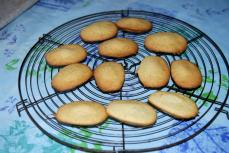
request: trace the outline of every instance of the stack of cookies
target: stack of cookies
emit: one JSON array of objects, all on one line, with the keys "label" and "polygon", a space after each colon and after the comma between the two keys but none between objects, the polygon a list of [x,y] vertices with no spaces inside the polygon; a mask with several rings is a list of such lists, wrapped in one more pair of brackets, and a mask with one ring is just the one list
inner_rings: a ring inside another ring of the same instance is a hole
[{"label": "stack of cookies", "polygon": [[[55,115],[57,120],[62,123],[84,126],[91,126],[103,123],[108,116],[123,123],[134,126],[150,126],[156,122],[157,116],[155,108],[164,113],[174,118],[184,120],[193,118],[198,115],[198,108],[193,100],[181,94],[177,93],[158,91],[148,97],[149,104],[134,100],[118,100],[110,102],[106,108],[98,102],[84,101],[73,102],[60,107]],[[87,82],[94,77],[98,89],[106,93],[116,92],[121,90],[125,79],[125,72],[124,68],[121,64],[114,62],[105,62],[99,65],[93,70],[86,65],[81,63],[87,56],[87,51],[81,46],[77,44],[63,45],[50,51],[45,55],[46,61],[50,66],[57,67],[63,67],[53,78],[51,82],[52,87],[58,92],[64,92],[75,89]],[[99,56],[114,58],[127,58],[138,54],[138,44],[131,39],[123,38],[114,38],[120,30],[134,34],[144,34],[152,30],[153,26],[151,22],[140,18],[123,18],[114,23],[110,21],[101,21],[90,24],[80,31],[80,37],[84,42],[89,43],[99,42],[98,50]],[[199,87],[202,82],[202,75],[197,65],[187,60],[177,60],[172,62],[170,68],[167,63],[162,57],[156,56],[146,56],[141,62],[138,68],[137,73],[139,80],[144,88],[160,89],[167,85],[170,79],[170,74],[175,84],[182,89],[194,89]],[[158,32],[148,35],[145,39],[144,44],[146,50],[159,54],[180,55],[187,49],[187,41],[184,37],[177,33],[171,32]]]}]

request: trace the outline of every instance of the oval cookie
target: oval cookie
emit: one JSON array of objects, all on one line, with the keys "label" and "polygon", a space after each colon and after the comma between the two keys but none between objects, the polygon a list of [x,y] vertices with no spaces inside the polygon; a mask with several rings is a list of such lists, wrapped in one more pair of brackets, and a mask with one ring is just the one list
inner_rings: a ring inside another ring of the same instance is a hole
[{"label": "oval cookie", "polygon": [[154,106],[159,109],[163,112],[168,114],[178,119],[189,119],[194,117],[198,115],[198,107],[197,107],[195,102],[189,98],[181,94],[177,93],[165,92],[159,91],[155,93],[150,95],[149,100],[150,103]]},{"label": "oval cookie", "polygon": [[74,102],[63,105],[60,107],[55,115],[56,118],[59,122],[68,124],[86,126],[90,126],[99,124],[105,121],[108,116],[106,110],[104,106],[100,104],[95,102],[85,101],[77,101],[79,102]]},{"label": "oval cookie", "polygon": [[137,126],[148,126],[153,124],[154,123],[155,123],[157,117],[156,112],[152,107],[145,103],[136,101],[134,100],[118,100],[110,102],[110,103],[107,108],[107,111],[108,115],[119,121],[130,125]]},{"label": "oval cookie", "polygon": [[112,92],[117,91],[121,89],[123,85],[125,77],[124,69],[122,65],[114,62],[104,62],[95,69],[94,74],[95,80],[97,85],[102,91],[107,92]]},{"label": "oval cookie", "polygon": [[92,70],[86,65],[78,63],[74,64],[72,64],[65,67],[60,70],[54,77],[51,83],[53,88],[58,91],[61,92],[73,89],[81,85],[89,80],[92,76]]},{"label": "oval cookie", "polygon": [[138,18],[123,18],[119,20],[116,23],[117,27],[124,31],[135,33],[143,33],[151,30],[152,29],[152,25],[151,22],[148,21],[144,19]]},{"label": "oval cookie", "polygon": [[168,83],[170,76],[170,72],[169,68],[166,63],[164,59],[160,57],[154,56],[149,56],[144,58],[139,67],[137,72],[139,79],[143,85],[144,87],[155,88],[159,88],[164,86]]},{"label": "oval cookie", "polygon": [[112,38],[113,37],[117,34],[118,30],[118,29],[114,23],[109,21],[99,21],[87,26],[80,32],[80,36],[84,41],[89,42],[94,42],[101,41]]},{"label": "oval cookie", "polygon": [[109,57],[118,58],[129,57],[127,56],[135,55],[137,53],[138,49],[138,45],[133,41],[129,39],[125,38],[113,38],[113,39],[105,41],[99,45],[99,53],[100,55]]},{"label": "oval cookie", "polygon": [[182,36],[176,33],[170,32],[160,32],[147,36],[144,43],[146,48],[151,51],[156,52],[163,53],[176,54],[180,54],[184,52],[186,50],[187,46],[187,40]]},{"label": "oval cookie", "polygon": [[196,65],[186,60],[176,60],[178,61],[173,61],[171,65],[171,74],[172,78],[177,86],[187,89],[191,89],[196,88],[200,86],[202,82],[202,76],[200,71]]},{"label": "oval cookie", "polygon": [[68,45],[63,45],[59,47],[52,50],[45,55],[46,61],[49,65],[54,66],[63,66],[71,64],[80,62],[84,60],[86,58],[87,54],[86,50],[82,47],[80,45],[70,44]]}]

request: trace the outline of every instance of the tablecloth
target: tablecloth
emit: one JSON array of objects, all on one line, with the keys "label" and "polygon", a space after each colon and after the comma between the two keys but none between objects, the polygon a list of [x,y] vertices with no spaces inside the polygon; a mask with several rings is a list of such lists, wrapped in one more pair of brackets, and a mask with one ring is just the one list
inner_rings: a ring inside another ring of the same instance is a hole
[{"label": "tablecloth", "polygon": [[[117,0],[113,1],[101,0],[40,0],[31,8],[18,17],[4,28],[0,30],[0,114],[0,153],[39,153],[44,152],[57,153],[72,153],[80,151],[64,146],[52,140],[41,132],[31,121],[28,117],[25,112],[22,112],[22,117],[17,116],[16,103],[20,101],[18,89],[18,76],[21,63],[32,46],[37,42],[39,37],[60,25],[70,20],[90,14],[104,11],[128,9],[150,11],[160,13],[174,17],[189,23],[202,31],[215,41],[217,45],[221,48],[228,62],[229,58],[229,29],[229,0],[221,0],[217,1],[213,0],[195,0],[191,1],[185,0],[172,0],[168,1],[150,0],[141,1],[135,0]],[[167,149],[159,151],[164,153],[175,152],[213,152],[228,152],[229,140],[228,108],[225,108],[226,113],[221,113],[217,118],[207,129],[197,136],[183,144]],[[222,80],[224,83],[223,90],[228,90],[228,79],[227,74],[221,73],[226,76]],[[96,149],[104,149],[99,144]],[[81,146],[87,147],[87,143],[82,143]]]}]

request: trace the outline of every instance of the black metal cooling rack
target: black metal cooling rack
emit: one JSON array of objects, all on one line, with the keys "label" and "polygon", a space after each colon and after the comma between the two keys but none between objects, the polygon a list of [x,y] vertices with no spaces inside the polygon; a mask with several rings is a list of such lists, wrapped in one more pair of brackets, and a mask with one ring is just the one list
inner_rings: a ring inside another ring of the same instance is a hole
[{"label": "black metal cooling rack", "polygon": [[[180,20],[161,14],[151,12],[128,10],[123,10],[119,11],[114,11],[98,13],[82,17],[68,22],[43,35],[27,54],[21,66],[18,82],[19,91],[21,100],[17,105],[17,109],[19,114],[24,110],[36,126],[44,133],[56,141],[64,145],[81,150],[93,152],[139,152],[159,150],[175,146],[191,139],[203,131],[215,120],[219,113],[225,113],[229,117],[227,110],[229,106],[226,102],[228,97],[228,81],[225,89],[222,88],[222,70],[227,78],[229,75],[227,61],[219,47],[204,33],[192,26]],[[203,81],[201,87],[195,90],[188,91],[180,89],[170,80],[169,85],[159,90],[183,93],[190,97],[197,103],[200,113],[196,118],[189,121],[182,121],[176,120],[158,111],[158,118],[156,124],[146,128],[138,128],[125,125],[110,119],[103,124],[95,127],[83,128],[59,124],[55,119],[54,114],[60,106],[71,101],[84,100],[90,100],[99,102],[106,106],[111,100],[120,99],[135,99],[143,102],[147,102],[148,96],[157,90],[147,89],[143,88],[138,79],[135,72],[140,62],[145,56],[157,55],[147,51],[144,47],[144,40],[147,35],[160,31],[169,31],[176,32],[184,36],[188,41],[188,47],[185,53],[180,56],[157,54],[166,60],[168,64],[177,59],[187,59],[197,64],[201,70],[203,77]],[[64,93],[58,93],[53,90],[51,86],[51,79],[60,70],[57,68],[52,68],[47,65],[44,58],[45,53],[62,44],[79,44],[88,50],[88,56],[84,63],[88,65],[93,69],[98,65],[105,61],[114,61],[123,64],[126,73],[124,86],[120,92],[109,94],[103,93],[97,88],[94,79],[84,85],[74,90]],[[116,37],[124,37],[132,39],[138,43],[139,47],[139,51],[137,55],[126,59],[116,59],[100,57],[97,52],[98,43],[90,44],[83,42],[79,36],[80,30],[87,25],[97,21],[105,20],[116,21],[121,18],[126,16],[143,18],[153,22],[153,30],[145,34],[139,34],[137,35],[120,31]]]}]

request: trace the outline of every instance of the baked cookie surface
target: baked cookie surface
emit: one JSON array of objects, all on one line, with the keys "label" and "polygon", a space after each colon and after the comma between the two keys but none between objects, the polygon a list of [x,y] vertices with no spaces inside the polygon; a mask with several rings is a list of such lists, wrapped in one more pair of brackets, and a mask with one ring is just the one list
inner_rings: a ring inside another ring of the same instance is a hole
[{"label": "baked cookie surface", "polygon": [[92,76],[92,70],[86,65],[79,63],[75,63],[77,64],[73,64],[66,66],[59,71],[53,78],[51,82],[53,88],[57,91],[61,92],[70,90],[75,88],[81,85],[89,80]]},{"label": "baked cookie surface", "polygon": [[176,85],[183,88],[187,89],[191,89],[196,88],[200,86],[202,82],[202,76],[200,71],[196,64],[193,63],[187,60],[176,60],[178,61],[173,61],[171,65],[171,75]]},{"label": "baked cookie surface", "polygon": [[95,79],[97,87],[100,89],[104,92],[112,92],[120,90],[122,88],[125,78],[125,74],[124,69],[122,65],[115,62],[104,62],[95,69],[94,74]]},{"label": "baked cookie surface", "polygon": [[153,88],[159,88],[164,86],[167,85],[168,82],[170,78],[170,71],[168,66],[164,59],[160,57],[156,56],[147,56],[149,57],[145,57],[141,63],[137,71],[138,76],[140,81],[143,85],[144,87]]},{"label": "baked cookie surface", "polygon": [[119,28],[124,31],[135,33],[143,33],[151,30],[152,28],[152,24],[151,22],[141,18],[134,18],[128,17],[130,18],[123,18],[117,21],[116,24],[118,27]]},{"label": "baked cookie surface", "polygon": [[190,119],[198,115],[198,108],[195,102],[191,99],[179,93],[176,93],[159,91],[155,93],[154,93],[149,96],[149,102],[154,106],[163,112],[172,116],[177,119]]},{"label": "baked cookie surface", "polygon": [[89,101],[76,101],[78,102],[74,102],[63,105],[60,107],[55,115],[56,118],[59,122],[68,124],[84,126],[90,126],[99,124],[103,122],[107,119],[108,115],[107,116],[106,108],[102,105],[98,103]]},{"label": "baked cookie surface", "polygon": [[107,108],[107,111],[108,115],[119,121],[120,121],[129,125],[138,126],[148,126],[153,124],[156,122],[157,114],[156,116],[156,111],[149,105],[145,103],[134,100],[118,100],[110,102],[110,103]]},{"label": "baked cookie surface", "polygon": [[144,41],[145,46],[149,51],[161,53],[177,54],[181,54],[182,53],[186,50],[187,46],[187,40],[182,36],[177,33],[171,32],[159,32],[154,34],[148,35],[145,39],[145,43]]},{"label": "baked cookie surface", "polygon": [[138,44],[133,41],[129,39],[125,38],[115,38],[105,41],[99,45],[99,54],[103,56],[117,58],[121,58],[131,56],[136,54],[138,50]]},{"label": "baked cookie surface", "polygon": [[100,21],[93,23],[87,26],[82,30],[81,29],[80,35],[81,39],[85,41],[86,42],[96,42],[105,40],[109,39],[113,37],[117,34],[118,30],[117,26],[112,22],[108,21]]},{"label": "baked cookie surface", "polygon": [[69,44],[67,45],[63,45],[57,48],[52,49],[52,50],[47,53],[46,52],[45,58],[47,63],[51,66],[63,66],[71,64],[76,63],[83,61],[86,57],[87,56],[87,52],[84,48],[79,45],[73,44]]}]

